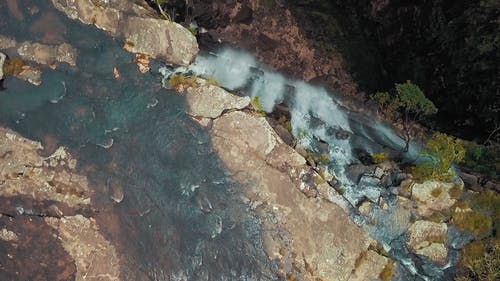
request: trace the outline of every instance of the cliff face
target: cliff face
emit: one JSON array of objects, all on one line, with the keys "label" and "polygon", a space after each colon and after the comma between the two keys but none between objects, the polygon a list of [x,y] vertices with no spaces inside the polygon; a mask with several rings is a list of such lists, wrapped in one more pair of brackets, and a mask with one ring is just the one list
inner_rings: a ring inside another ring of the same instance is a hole
[{"label": "cliff face", "polygon": [[440,110],[434,121],[439,129],[471,139],[483,139],[499,125],[499,68],[496,63],[500,58],[500,36],[498,32],[498,20],[500,13],[500,3],[496,1],[399,1],[381,0],[342,1],[292,0],[287,2],[303,31],[319,50],[327,54],[333,48],[341,53],[349,69],[357,83],[368,92],[388,89],[396,82],[411,80],[421,86],[425,92],[436,104]]}]

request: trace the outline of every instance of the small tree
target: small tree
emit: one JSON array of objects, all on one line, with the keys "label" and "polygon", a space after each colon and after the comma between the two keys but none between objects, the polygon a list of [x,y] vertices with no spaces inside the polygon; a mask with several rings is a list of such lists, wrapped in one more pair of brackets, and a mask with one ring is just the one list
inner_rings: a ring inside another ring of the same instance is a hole
[{"label": "small tree", "polygon": [[173,21],[172,20],[169,14],[163,9],[163,5],[167,4],[170,1],[168,0],[154,0],[154,1],[158,8],[161,14],[164,18],[165,19],[169,21]]},{"label": "small tree", "polygon": [[412,168],[412,172],[416,180],[423,181],[431,179],[440,180],[451,180],[455,175],[451,165],[463,162],[465,155],[465,150],[461,142],[443,133],[435,133],[427,143],[424,152],[421,154],[427,158],[425,162],[417,166]]},{"label": "small tree", "polygon": [[412,134],[412,128],[411,123],[421,121],[423,117],[437,113],[437,109],[434,104],[430,100],[426,98],[424,94],[418,86],[408,81],[405,83],[399,84],[395,84],[395,90],[392,94],[387,92],[378,92],[370,96],[372,99],[379,104],[385,116],[392,121],[401,120],[403,124],[405,145],[404,151],[407,152],[409,148],[409,144]]}]

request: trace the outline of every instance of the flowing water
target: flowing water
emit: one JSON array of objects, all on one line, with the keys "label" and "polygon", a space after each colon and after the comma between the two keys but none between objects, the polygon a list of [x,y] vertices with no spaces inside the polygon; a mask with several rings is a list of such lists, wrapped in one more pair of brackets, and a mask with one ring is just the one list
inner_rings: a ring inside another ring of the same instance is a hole
[{"label": "flowing water", "polygon": [[[54,9],[48,1],[18,1],[24,20],[13,18],[4,4],[0,4],[0,34],[14,38],[19,42],[25,40],[35,41],[58,36],[78,49],[79,53],[76,69],[62,63],[54,70],[44,66],[41,86],[37,87],[11,77],[6,78],[4,85],[7,89],[0,93],[0,125],[9,127],[29,138],[42,141],[48,148],[54,144],[68,146],[79,162],[79,170],[88,176],[95,193],[94,200],[100,210],[97,220],[107,237],[117,244],[120,256],[127,258],[123,280],[274,280],[272,266],[262,248],[259,221],[239,200],[239,187],[229,179],[212,147],[208,134],[186,116],[183,97],[161,88],[159,75],[139,74],[133,55],[122,50],[121,45],[93,27],[70,21]],[[32,26],[48,15],[64,31],[48,28],[40,34],[30,31]],[[109,198],[111,190],[117,186],[124,190],[124,200],[119,204],[113,204]],[[113,67],[120,70],[121,78],[117,80],[113,78]],[[30,17],[28,9],[40,10]]]}]

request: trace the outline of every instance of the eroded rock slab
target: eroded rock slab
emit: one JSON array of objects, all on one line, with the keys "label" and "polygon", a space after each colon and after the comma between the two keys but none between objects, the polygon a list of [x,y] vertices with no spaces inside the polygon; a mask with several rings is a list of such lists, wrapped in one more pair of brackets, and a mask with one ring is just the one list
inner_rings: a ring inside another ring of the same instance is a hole
[{"label": "eroded rock slab", "polygon": [[17,52],[22,58],[24,60],[32,61],[40,64],[47,65],[52,65],[58,62],[62,62],[67,63],[72,66],[76,66],[77,50],[70,45],[65,43],[58,45],[47,45],[38,43],[26,42],[22,42],[18,48]]},{"label": "eroded rock slab", "polygon": [[64,248],[75,260],[77,270],[76,275],[76,281],[84,280],[107,281],[113,281],[120,280],[119,276],[120,274],[119,260],[114,247],[101,235],[94,219],[90,218],[86,218],[81,215],[75,215],[77,216],[65,217],[61,219],[51,218],[46,218],[45,221],[51,226],[58,231],[60,237]]},{"label": "eroded rock slab", "polygon": [[0,196],[30,196],[36,201],[51,200],[64,203],[71,207],[78,207],[90,204],[90,193],[86,178],[75,173],[76,162],[62,146],[52,155],[46,158],[41,157],[38,152],[42,147],[40,143],[29,140],[20,136],[8,129],[0,128]]},{"label": "eroded rock slab", "polygon": [[[369,246],[374,243],[367,233],[356,225],[342,208],[319,197],[308,197],[303,190],[307,187],[316,188],[313,183],[303,180],[310,169],[304,165],[305,159],[292,149],[283,148],[284,143],[272,129],[263,116],[239,111],[233,111],[225,114],[214,120],[211,132],[214,148],[235,179],[242,184],[248,198],[254,202],[262,202],[256,211],[264,218],[264,244],[269,257],[280,260],[288,276],[301,276],[307,280],[349,280],[370,280],[374,276],[378,276],[385,266],[387,259],[374,252],[368,252]],[[358,263],[364,257],[370,257],[366,263]],[[367,263],[375,264],[368,270]],[[280,151],[280,156],[274,155]]]}]

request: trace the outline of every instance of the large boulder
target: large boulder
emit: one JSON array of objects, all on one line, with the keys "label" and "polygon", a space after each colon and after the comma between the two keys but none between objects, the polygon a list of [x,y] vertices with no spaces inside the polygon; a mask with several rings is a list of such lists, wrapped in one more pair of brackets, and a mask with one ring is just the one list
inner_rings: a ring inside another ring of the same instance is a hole
[{"label": "large boulder", "polygon": [[72,19],[78,20],[85,24],[93,24],[98,28],[108,32],[114,37],[122,37],[125,41],[125,46],[128,51],[135,53],[139,53],[162,59],[169,63],[184,66],[189,65],[194,59],[198,52],[198,45],[196,39],[193,34],[179,24],[158,18],[156,12],[143,3],[131,0],[122,1],[116,0],[103,1],[81,0],[51,0],[55,7]]},{"label": "large boulder", "polygon": [[463,182],[449,182],[429,181],[421,183],[414,183],[411,187],[411,199],[417,203],[417,213],[421,216],[428,217],[437,212],[448,212],[452,206],[456,203],[456,199],[460,194],[463,188]]},{"label": "large boulder", "polygon": [[447,225],[444,223],[437,223],[421,220],[413,223],[408,230],[409,235],[407,243],[409,250],[419,255],[425,256],[434,262],[440,265],[446,264],[448,256],[448,250],[446,246],[447,234]]},{"label": "large boulder", "polygon": [[191,87],[187,89],[186,99],[189,106],[188,114],[195,117],[210,118],[218,118],[225,110],[236,109],[241,109],[247,107],[250,103],[250,97],[239,97],[229,93],[222,88],[212,85],[207,84],[196,87]]}]

